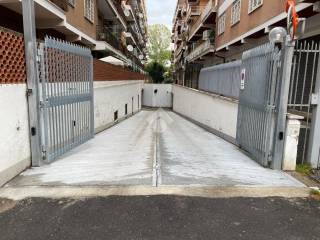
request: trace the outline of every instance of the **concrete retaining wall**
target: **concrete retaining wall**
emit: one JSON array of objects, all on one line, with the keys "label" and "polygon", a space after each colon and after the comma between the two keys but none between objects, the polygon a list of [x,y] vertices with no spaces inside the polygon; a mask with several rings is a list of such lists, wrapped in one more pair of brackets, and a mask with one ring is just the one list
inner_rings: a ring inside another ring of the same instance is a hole
[{"label": "concrete retaining wall", "polygon": [[173,110],[178,113],[184,116],[190,120],[200,125],[210,131],[222,137],[231,142],[235,143],[237,124],[238,105],[238,101],[228,98],[205,92],[202,91],[184,87],[177,85],[173,85]]},{"label": "concrete retaining wall", "polygon": [[29,126],[28,125],[28,111],[26,97],[26,84],[0,84],[0,161],[0,186],[2,185],[25,169],[31,164],[30,157]]},{"label": "concrete retaining wall", "polygon": [[171,108],[172,106],[172,85],[170,84],[144,84],[143,91],[143,106],[152,107],[156,107]]},{"label": "concrete retaining wall", "polygon": [[[116,122],[118,122],[114,120],[114,113],[118,110],[118,121],[130,116],[134,113],[138,112],[141,108],[141,97],[142,93],[143,81],[130,81],[114,81],[94,82],[94,96],[95,118],[95,132],[99,132],[111,126]],[[127,115],[125,112],[125,106],[127,103]]]},{"label": "concrete retaining wall", "polygon": [[[0,187],[31,165],[30,143],[29,138],[28,111],[26,93],[26,84],[0,84],[0,143]],[[94,82],[95,125],[95,131],[99,132],[111,126],[119,121],[128,117],[137,112],[141,109],[141,97],[143,81],[102,81],[98,82]],[[114,121],[114,112],[118,110],[118,121]],[[127,104],[127,114],[125,114],[125,104]]]}]

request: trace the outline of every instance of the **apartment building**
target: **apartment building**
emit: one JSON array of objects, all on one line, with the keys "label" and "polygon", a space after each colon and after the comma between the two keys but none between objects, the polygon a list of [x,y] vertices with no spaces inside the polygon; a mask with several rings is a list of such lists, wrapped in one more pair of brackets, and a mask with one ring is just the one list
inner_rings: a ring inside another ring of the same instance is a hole
[{"label": "apartment building", "polygon": [[[42,40],[46,35],[85,46],[91,48],[94,58],[100,58],[112,56],[124,62],[125,65],[135,70],[143,72],[143,67],[147,51],[146,47],[147,37],[147,20],[145,0],[40,0],[34,0],[35,6],[35,18],[37,35],[37,39]],[[23,21],[21,1],[17,0],[0,1],[0,15],[1,13],[0,27],[14,31],[14,32],[23,33]]]},{"label": "apartment building", "polygon": [[176,83],[195,88],[197,88],[197,80],[200,70],[205,64],[203,60],[212,57],[214,52],[215,21],[218,1],[216,0],[199,0],[195,1],[187,0],[179,0],[177,5],[173,22],[173,35],[172,40],[174,44],[173,63],[174,64]]},{"label": "apartment building", "polygon": [[[197,88],[199,72],[201,68],[240,59],[243,51],[253,48],[268,41],[268,34],[273,27],[280,26],[286,27],[286,16],[285,8],[286,0],[234,0],[204,1],[179,0],[177,4],[174,20],[173,35],[173,41],[175,45],[174,55],[175,77],[176,83],[185,85],[190,87]],[[320,29],[320,2],[315,0],[301,0],[297,2],[297,11],[300,18],[305,18],[305,32],[298,38],[303,39],[309,38],[312,39],[319,39]]]}]

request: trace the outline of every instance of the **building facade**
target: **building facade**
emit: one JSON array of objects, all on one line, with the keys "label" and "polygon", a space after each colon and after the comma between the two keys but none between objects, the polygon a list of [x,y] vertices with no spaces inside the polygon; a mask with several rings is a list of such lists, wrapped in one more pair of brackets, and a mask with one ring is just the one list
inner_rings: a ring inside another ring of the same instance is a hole
[{"label": "building facade", "polygon": [[[100,58],[112,56],[124,62],[125,65],[137,71],[143,71],[143,66],[147,51],[146,47],[147,37],[147,19],[145,1],[143,0],[78,0],[34,0],[35,6],[35,17],[37,37],[41,42],[46,35],[88,47],[92,50],[94,58]],[[21,1],[17,0],[0,2],[0,13],[2,16],[0,23],[0,27],[20,33],[23,33],[23,21]]]},{"label": "building facade", "polygon": [[[240,59],[244,51],[255,47],[268,41],[268,34],[273,27],[279,26],[286,27],[287,15],[285,11],[286,0],[221,0],[217,1],[209,0],[179,0],[177,4],[176,10],[173,22],[173,41],[175,46],[174,50],[175,82],[179,84],[194,88],[198,88],[198,81],[199,73],[201,68]],[[320,2],[315,0],[301,0],[297,2],[297,11],[300,18],[305,18],[305,30],[300,39],[312,38],[318,40],[320,32],[319,15]]]}]

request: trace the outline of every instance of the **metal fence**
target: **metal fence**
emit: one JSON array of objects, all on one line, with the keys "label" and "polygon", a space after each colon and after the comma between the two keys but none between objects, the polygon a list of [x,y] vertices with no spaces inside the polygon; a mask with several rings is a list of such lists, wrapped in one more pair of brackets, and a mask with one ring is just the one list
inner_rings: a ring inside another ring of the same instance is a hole
[{"label": "metal fence", "polygon": [[239,104],[237,134],[237,142],[239,143],[240,147],[247,151],[255,160],[264,166],[269,166],[272,161],[273,143],[274,130],[276,115],[275,110],[274,112],[276,102],[278,79],[278,67],[280,59],[280,53],[277,47],[269,43],[248,51],[243,54],[242,59],[241,71],[245,73],[243,87],[239,95]]},{"label": "metal fence", "polygon": [[[309,143],[313,114],[312,96],[315,91],[315,87],[317,79],[317,74],[319,70],[320,48],[320,42],[302,40],[302,41],[297,42],[294,53],[292,71],[289,94],[288,105],[288,112],[299,116],[303,119],[301,123],[300,135],[299,140],[297,162],[300,163],[307,163],[308,147],[314,143]],[[319,129],[315,131],[320,131]]]},{"label": "metal fence", "polygon": [[94,133],[93,110],[93,82],[92,59],[90,50],[82,47],[50,38],[46,38],[44,43],[40,44],[39,54],[40,56],[40,87],[41,129],[41,136],[43,155],[44,160],[51,161],[84,142],[93,137]]},{"label": "metal fence", "polygon": [[202,69],[200,73],[199,82],[199,89],[202,90],[237,99],[239,98],[240,84],[241,60],[232,62]]}]

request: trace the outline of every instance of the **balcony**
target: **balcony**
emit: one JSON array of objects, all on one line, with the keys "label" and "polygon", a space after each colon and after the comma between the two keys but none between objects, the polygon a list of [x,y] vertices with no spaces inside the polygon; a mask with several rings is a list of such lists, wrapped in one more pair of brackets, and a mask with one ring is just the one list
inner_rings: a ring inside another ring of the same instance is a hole
[{"label": "balcony", "polygon": [[176,50],[175,49],[175,54],[173,54],[177,57],[182,51],[185,47],[185,44],[183,43],[182,42]]},{"label": "balcony", "polygon": [[111,1],[113,5],[119,15],[124,22],[124,18],[125,20],[126,18],[124,14],[123,10],[121,6],[121,3],[117,0],[111,0],[110,3]]},{"label": "balcony", "polygon": [[68,0],[50,0],[50,2],[51,2],[57,6],[65,11],[68,11]]},{"label": "balcony", "polygon": [[196,17],[201,15],[201,7],[199,6],[193,6],[189,5],[187,11],[186,20],[189,21],[195,18]]},{"label": "balcony", "polygon": [[207,54],[210,53],[214,52],[214,44],[212,40],[209,39],[202,43],[198,46],[192,51],[190,53],[186,58],[187,61],[190,62],[191,62],[201,57],[202,57]]},{"label": "balcony", "polygon": [[190,41],[194,36],[204,24],[209,18],[211,15],[217,11],[218,0],[209,0],[209,1],[203,10],[200,16],[190,29],[189,38]]},{"label": "balcony", "polygon": [[97,36],[98,40],[107,42],[109,44],[114,48],[120,52],[126,57],[141,67],[144,66],[141,64],[141,60],[132,52],[129,52],[125,46],[121,44],[120,37],[115,36],[117,35],[117,34],[110,31],[107,26],[97,26]]},{"label": "balcony", "polygon": [[106,42],[116,49],[122,51],[122,45],[119,38],[116,37],[116,34],[110,31],[107,26],[97,26],[97,36],[98,40],[104,41]]}]

